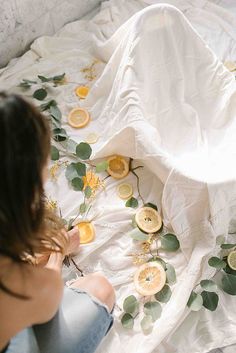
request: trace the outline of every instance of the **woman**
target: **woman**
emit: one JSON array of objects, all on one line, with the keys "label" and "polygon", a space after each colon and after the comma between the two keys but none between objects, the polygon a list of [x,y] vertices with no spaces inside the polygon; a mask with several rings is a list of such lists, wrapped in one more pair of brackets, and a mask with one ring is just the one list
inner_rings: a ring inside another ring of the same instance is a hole
[{"label": "woman", "polygon": [[[0,352],[15,353],[61,352],[66,353],[93,353],[101,340],[105,336],[113,322],[111,313],[115,298],[114,291],[107,279],[100,274],[91,274],[74,282],[63,290],[63,284],[61,276],[61,269],[64,256],[77,250],[79,245],[79,235],[77,230],[72,230],[67,233],[57,219],[45,208],[43,184],[47,177],[47,164],[50,152],[50,130],[47,122],[40,112],[19,96],[0,93],[0,130],[2,134],[0,141],[0,146],[2,155],[0,183],[0,315],[1,319],[0,332]],[[50,248],[50,253],[44,266],[33,266],[26,260],[40,253],[48,253]]]}]

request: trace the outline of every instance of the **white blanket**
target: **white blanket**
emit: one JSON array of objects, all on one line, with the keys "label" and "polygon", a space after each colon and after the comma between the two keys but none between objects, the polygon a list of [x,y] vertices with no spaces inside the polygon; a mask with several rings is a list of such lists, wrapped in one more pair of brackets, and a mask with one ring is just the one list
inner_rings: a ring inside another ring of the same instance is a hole
[{"label": "white blanket", "polygon": [[[203,353],[217,347],[235,343],[236,321],[236,308],[233,297],[220,293],[220,305],[214,314],[203,309],[197,313],[189,313],[186,304],[193,287],[202,278],[209,278],[213,273],[207,264],[208,258],[219,251],[216,241],[218,235],[228,236],[228,230],[235,230],[236,210],[236,121],[235,80],[196,32],[180,11],[170,6],[162,5],[145,7],[142,1],[112,1],[103,5],[103,10],[91,22],[79,21],[67,26],[55,37],[43,37],[36,41],[29,52],[14,64],[2,71],[1,85],[13,91],[20,78],[32,78],[37,74],[56,74],[65,71],[70,80],[78,83],[83,80],[80,68],[88,64],[94,55],[104,61],[97,65],[102,74],[93,86],[83,105],[91,111],[92,123],[86,129],[77,133],[66,124],[66,116],[71,108],[78,104],[73,91],[74,83],[57,88],[55,96],[64,115],[64,126],[76,141],[81,141],[89,131],[99,131],[101,136],[93,154],[96,158],[118,153],[137,159],[147,167],[140,174],[142,192],[146,200],[157,203],[162,211],[165,225],[173,229],[181,244],[181,250],[175,255],[166,255],[166,259],[176,267],[177,279],[170,302],[164,306],[161,318],[156,321],[152,333],[146,336],[141,332],[138,320],[133,332],[124,331],[119,321],[120,312],[116,311],[116,321],[113,329],[97,352],[162,353]],[[99,195],[93,208],[93,214],[97,237],[95,242],[83,248],[76,259],[88,271],[102,269],[116,287],[118,304],[122,305],[123,299],[129,294],[135,294],[132,278],[135,269],[128,254],[133,246],[132,241],[126,234],[130,229],[130,218],[134,211],[127,209],[115,193],[116,183],[108,179],[106,192]],[[206,14],[197,18],[203,28],[205,24],[207,9],[211,8],[206,36],[211,34],[211,23],[224,23],[224,38],[232,37],[234,29],[224,22],[224,17],[234,21],[233,17],[223,11],[223,16],[219,22],[215,21],[216,17],[220,18],[218,7],[206,1],[198,1],[198,6],[192,1],[170,1],[186,12],[199,11]],[[65,217],[73,214],[81,202],[77,193],[69,190],[63,172],[56,183],[48,182],[47,191],[50,196],[57,199]],[[217,54],[225,60],[227,51],[223,44]],[[142,10],[133,16],[116,31],[125,20],[138,10]],[[135,184],[135,179],[128,175],[127,180]],[[208,44],[215,47],[217,41]],[[230,47],[234,53],[235,43]]]}]

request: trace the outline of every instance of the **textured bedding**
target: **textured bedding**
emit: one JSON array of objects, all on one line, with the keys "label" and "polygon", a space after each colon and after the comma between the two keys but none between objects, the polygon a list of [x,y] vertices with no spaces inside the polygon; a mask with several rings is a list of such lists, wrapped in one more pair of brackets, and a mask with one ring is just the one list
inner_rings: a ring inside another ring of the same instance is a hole
[{"label": "textured bedding", "polygon": [[[121,325],[119,308],[127,295],[134,294],[133,275],[136,268],[129,255],[136,246],[127,234],[131,229],[130,220],[135,211],[124,207],[124,202],[117,197],[116,190],[117,182],[109,178],[106,182],[106,189],[97,196],[90,214],[96,229],[96,241],[83,247],[75,259],[84,272],[103,271],[116,288],[118,308],[114,311],[116,318],[114,328],[99,347],[98,352],[162,353],[203,353],[215,348],[235,344],[236,310],[234,297],[219,292],[220,303],[215,313],[203,309],[198,312],[190,312],[186,305],[193,287],[203,278],[209,278],[215,273],[207,264],[209,257],[218,254],[217,237],[224,235],[230,243],[230,234],[236,230],[236,119],[236,96],[235,77],[223,66],[222,61],[236,59],[236,20],[232,11],[222,7],[223,2],[218,1],[218,5],[207,1],[167,1],[171,6],[164,5],[159,1],[111,1],[102,3],[101,11],[91,20],[80,20],[67,25],[53,37],[41,37],[32,44],[30,51],[1,71],[0,87],[15,92],[20,92],[17,86],[22,78],[32,79],[40,74],[51,76],[65,72],[69,84],[56,87],[52,92],[63,114],[63,126],[75,141],[81,142],[89,132],[96,132],[101,136],[93,148],[93,158],[101,158],[117,153],[134,159],[146,167],[139,172],[142,194],[146,201],[157,203],[162,213],[165,225],[177,235],[182,249],[175,254],[165,254],[165,258],[176,268],[177,282],[173,288],[171,300],[164,306],[161,318],[155,322],[152,332],[148,335],[143,334],[138,323],[132,332],[124,330]],[[46,188],[48,197],[58,201],[64,218],[73,217],[82,201],[79,194],[69,188],[64,174],[61,170],[56,181],[49,181]],[[68,126],[66,118],[70,110],[79,104],[90,110],[92,121],[87,127],[78,131]],[[84,102],[78,102],[73,89],[84,81],[83,68],[91,64],[97,58],[95,66],[96,78],[90,83],[91,90]],[[125,180],[136,186],[136,179],[130,175]],[[65,276],[74,276],[66,268]]]}]

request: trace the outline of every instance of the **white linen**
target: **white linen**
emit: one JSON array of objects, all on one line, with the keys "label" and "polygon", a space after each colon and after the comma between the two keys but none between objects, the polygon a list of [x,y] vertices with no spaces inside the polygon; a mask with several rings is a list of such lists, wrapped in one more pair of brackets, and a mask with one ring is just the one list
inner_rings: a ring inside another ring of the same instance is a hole
[{"label": "white linen", "polygon": [[[116,152],[139,160],[146,168],[140,174],[142,192],[147,201],[156,202],[163,213],[164,223],[174,230],[181,243],[181,251],[173,255],[164,255],[176,268],[178,278],[170,302],[164,306],[162,316],[155,324],[152,333],[146,337],[141,331],[138,321],[133,332],[124,331],[118,319],[120,314],[117,310],[114,330],[105,339],[98,352],[111,352],[148,353],[207,352],[211,349],[235,343],[236,321],[234,298],[220,293],[220,306],[214,314],[203,309],[197,313],[189,313],[186,303],[193,287],[201,279],[213,275],[207,264],[208,258],[220,250],[215,241],[218,235],[227,235],[229,228],[235,231],[236,205],[235,135],[236,129],[235,115],[236,111],[234,77],[226,69],[192,27],[180,11],[168,5],[148,6],[140,1],[111,1],[104,4],[101,12],[91,21],[79,21],[66,26],[54,37],[43,37],[35,41],[30,52],[1,72],[1,86],[15,91],[20,78],[32,78],[38,74],[57,74],[65,71],[69,81],[83,82],[83,74],[78,70],[90,63],[94,54],[103,61],[97,65],[101,75],[92,88],[88,97],[82,104],[91,111],[92,122],[85,130],[75,131],[66,124],[66,114],[79,103],[72,89],[77,85],[72,83],[55,89],[55,96],[63,113],[64,126],[76,141],[80,141],[91,131],[99,131],[101,136],[95,147],[94,157],[99,158]],[[130,219],[134,211],[124,207],[124,203],[116,197],[116,183],[108,178],[106,192],[99,194],[91,214],[94,219],[97,237],[95,242],[82,248],[76,260],[87,270],[103,270],[116,287],[118,304],[129,294],[135,293],[132,278],[135,269],[128,255],[134,245],[126,234],[130,229]],[[63,172],[56,183],[48,182],[47,193],[58,200],[64,217],[74,214],[81,202],[81,197],[75,192],[69,190]],[[211,47],[216,46],[216,41],[210,41],[212,33],[211,26],[215,21],[220,25],[223,20],[225,31],[221,28],[225,38],[235,31],[229,22],[226,27],[225,18],[231,16],[225,12],[220,18],[218,7],[206,1],[199,2],[206,16],[198,17],[199,28],[206,28],[205,34]],[[187,14],[200,10],[194,1],[174,1]],[[223,60],[228,44],[226,40],[217,54]],[[234,55],[235,43],[232,39],[230,55]],[[130,174],[126,180],[135,184],[135,180]],[[130,15],[142,10],[129,19]],[[207,10],[209,19],[206,27]],[[127,19],[126,23],[116,30]]]}]

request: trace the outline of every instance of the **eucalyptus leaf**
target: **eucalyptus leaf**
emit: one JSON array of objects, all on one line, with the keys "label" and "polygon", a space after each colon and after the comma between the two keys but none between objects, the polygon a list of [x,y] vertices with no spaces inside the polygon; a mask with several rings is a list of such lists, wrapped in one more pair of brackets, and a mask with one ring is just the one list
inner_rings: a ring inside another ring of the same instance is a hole
[{"label": "eucalyptus leaf", "polygon": [[201,295],[193,291],[192,291],[188,301],[187,304],[188,307],[193,311],[199,311],[202,307],[203,303],[203,299]]},{"label": "eucalyptus leaf", "polygon": [[215,282],[211,280],[202,280],[200,283],[201,287],[205,290],[211,292],[215,292],[217,290],[217,286]]},{"label": "eucalyptus leaf", "polygon": [[86,174],[86,165],[84,163],[78,162],[74,164],[74,166],[76,170],[78,175],[81,176],[85,176]]},{"label": "eucalyptus leaf", "polygon": [[217,257],[211,257],[208,262],[209,266],[213,267],[217,269],[221,269],[226,267],[226,263],[224,261]]},{"label": "eucalyptus leaf", "polygon": [[139,304],[136,297],[133,295],[131,295],[126,298],[125,299],[123,303],[123,307],[124,311],[130,314],[134,314],[137,310],[139,306]]},{"label": "eucalyptus leaf", "polygon": [[58,103],[54,100],[51,100],[47,102],[42,104],[39,106],[41,111],[45,111],[47,110],[52,106],[56,106],[57,104]]},{"label": "eucalyptus leaf", "polygon": [[230,295],[236,295],[236,276],[231,274],[225,274],[227,273],[223,274],[221,281],[221,287],[223,290],[225,292]]},{"label": "eucalyptus leaf", "polygon": [[134,319],[131,314],[127,313],[126,313],[122,316],[121,320],[122,326],[126,329],[132,329],[134,325]]},{"label": "eucalyptus leaf", "polygon": [[43,82],[49,82],[53,79],[52,78],[48,78],[44,76],[40,75],[38,75],[38,77],[41,81],[41,82],[45,83]]},{"label": "eucalyptus leaf", "polygon": [[150,328],[152,327],[152,321],[153,323],[152,316],[150,315],[145,315],[141,321],[141,327],[143,331],[147,331],[151,329]]},{"label": "eucalyptus leaf", "polygon": [[126,201],[125,205],[126,207],[137,208],[138,206],[138,200],[136,198],[132,197],[130,199]]},{"label": "eucalyptus leaf", "polygon": [[51,105],[49,109],[49,111],[51,115],[52,116],[59,122],[61,121],[62,115],[60,110],[57,105]]},{"label": "eucalyptus leaf", "polygon": [[87,205],[84,203],[81,204],[79,209],[81,214],[84,214],[85,213],[87,209]]},{"label": "eucalyptus leaf", "polygon": [[132,220],[131,224],[133,228],[137,228],[137,224],[135,219],[135,215],[132,216]]},{"label": "eucalyptus leaf", "polygon": [[60,157],[59,151],[56,147],[52,145],[51,148],[51,160],[58,160]]},{"label": "eucalyptus leaf", "polygon": [[62,74],[58,75],[57,75],[53,77],[52,76],[52,80],[55,82],[53,83],[61,83],[59,82],[63,81],[64,77],[65,77],[65,73]]},{"label": "eucalyptus leaf", "polygon": [[147,261],[149,262],[157,262],[161,264],[164,270],[166,270],[166,264],[164,260],[157,256],[154,256]]},{"label": "eucalyptus leaf", "polygon": [[103,161],[97,164],[96,167],[96,172],[98,173],[106,171],[108,167],[109,163],[105,160],[106,161]]},{"label": "eucalyptus leaf", "polygon": [[90,198],[92,194],[92,190],[90,186],[86,186],[85,191],[84,189],[85,197],[89,199]]},{"label": "eucalyptus leaf", "polygon": [[68,137],[66,130],[62,128],[57,128],[53,129],[53,139],[56,141],[65,141]]},{"label": "eucalyptus leaf", "polygon": [[127,234],[133,239],[139,241],[145,241],[149,239],[149,236],[146,234],[140,231],[139,228],[135,228]]},{"label": "eucalyptus leaf", "polygon": [[71,180],[71,184],[72,186],[75,191],[82,191],[84,186],[83,180],[81,178],[77,177]]},{"label": "eucalyptus leaf", "polygon": [[176,276],[175,269],[171,264],[167,263],[166,264],[166,272],[167,282],[171,285],[176,283]]},{"label": "eucalyptus leaf", "polygon": [[149,202],[145,204],[144,203],[144,207],[150,207],[156,210],[157,212],[158,210],[158,209],[156,205],[152,203]]},{"label": "eucalyptus leaf", "polygon": [[81,142],[81,143],[77,145],[76,150],[76,154],[80,159],[85,160],[89,159],[92,153],[92,150],[89,144],[84,142]]},{"label": "eucalyptus leaf", "polygon": [[161,244],[162,249],[166,251],[175,251],[179,249],[180,245],[179,241],[175,235],[170,233],[162,236],[160,236]]},{"label": "eucalyptus leaf", "polygon": [[66,149],[68,153],[72,153],[75,154],[76,152],[76,148],[77,144],[74,140],[70,139],[67,140]]},{"label": "eucalyptus leaf", "polygon": [[218,237],[217,235],[216,241],[216,245],[219,245],[223,244],[225,240],[225,236],[223,235],[219,235]]},{"label": "eucalyptus leaf", "polygon": [[166,303],[170,300],[172,293],[172,292],[169,286],[167,285],[165,285],[160,292],[156,293],[155,295],[155,299],[160,302],[165,303]]},{"label": "eucalyptus leaf", "polygon": [[71,163],[71,164],[67,166],[65,174],[66,178],[70,181],[71,181],[75,178],[79,176],[78,175],[77,171],[75,167],[75,163]]},{"label": "eucalyptus leaf", "polygon": [[215,311],[218,305],[219,298],[217,294],[215,292],[203,291],[201,294],[201,295],[203,299],[203,306],[207,309],[211,311]]},{"label": "eucalyptus leaf", "polygon": [[67,225],[67,229],[68,231],[72,229],[73,228],[72,223],[73,225],[74,218],[70,218],[70,219]]},{"label": "eucalyptus leaf", "polygon": [[47,91],[45,89],[41,88],[39,89],[38,89],[33,93],[33,97],[36,99],[42,101],[40,100],[44,100],[47,96]]},{"label": "eucalyptus leaf", "polygon": [[162,312],[162,308],[160,304],[158,302],[154,301],[149,301],[144,304],[144,312],[146,315],[150,315],[152,319],[152,322],[154,322],[160,317]]},{"label": "eucalyptus leaf", "polygon": [[222,244],[221,247],[223,249],[231,249],[235,247],[236,247],[236,244]]}]

